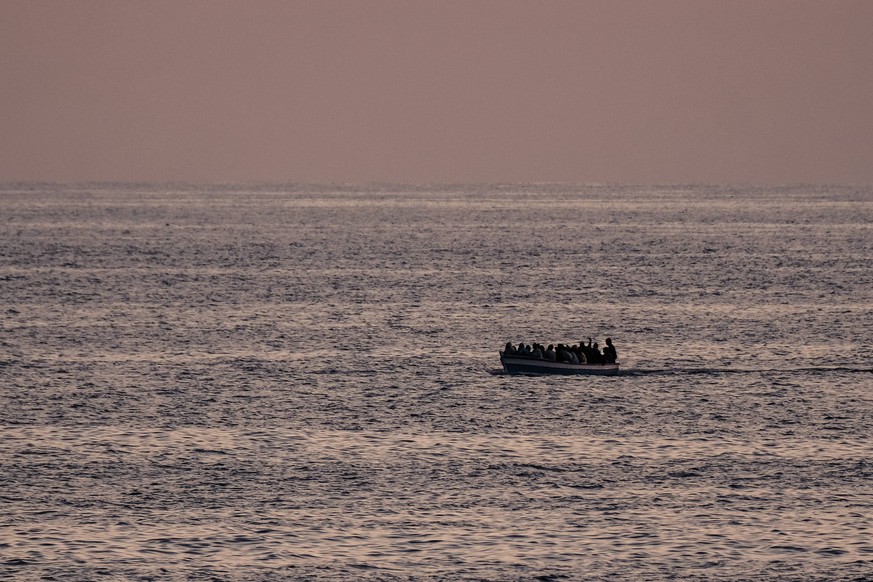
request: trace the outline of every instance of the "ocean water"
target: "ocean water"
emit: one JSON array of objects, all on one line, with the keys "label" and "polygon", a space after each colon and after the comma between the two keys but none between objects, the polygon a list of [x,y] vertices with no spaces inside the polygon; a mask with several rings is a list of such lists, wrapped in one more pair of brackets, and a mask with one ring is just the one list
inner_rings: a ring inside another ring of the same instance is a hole
[{"label": "ocean water", "polygon": [[[0,577],[16,580],[676,580],[866,580],[873,574],[873,187],[577,186],[556,184],[417,187],[277,185],[2,184],[0,202]],[[619,377],[511,377],[501,373],[497,352],[506,341],[554,343],[613,337],[623,369]]]}]

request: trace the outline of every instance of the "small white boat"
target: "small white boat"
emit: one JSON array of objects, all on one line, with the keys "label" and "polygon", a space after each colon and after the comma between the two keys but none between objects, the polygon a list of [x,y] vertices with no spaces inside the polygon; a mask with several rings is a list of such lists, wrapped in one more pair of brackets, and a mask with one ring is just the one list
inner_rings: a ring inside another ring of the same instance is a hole
[{"label": "small white boat", "polygon": [[504,371],[510,375],[593,375],[600,375],[611,376],[619,374],[619,363],[603,364],[575,364],[551,361],[527,356],[511,355],[505,355],[503,351],[499,351],[500,357]]}]

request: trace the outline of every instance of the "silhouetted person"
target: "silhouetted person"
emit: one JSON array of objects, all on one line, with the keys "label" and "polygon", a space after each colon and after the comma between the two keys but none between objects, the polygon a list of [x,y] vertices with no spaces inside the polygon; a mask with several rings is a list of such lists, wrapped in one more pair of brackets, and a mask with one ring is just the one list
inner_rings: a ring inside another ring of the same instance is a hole
[{"label": "silhouetted person", "polygon": [[579,364],[579,360],[571,346],[565,346],[565,350],[568,359],[568,363],[575,364]]},{"label": "silhouetted person", "polygon": [[598,344],[597,345],[596,341],[590,349],[590,356],[588,360],[589,363],[598,364],[604,363],[603,357],[600,351]]},{"label": "silhouetted person", "polygon": [[513,345],[509,342],[507,342],[505,346],[504,353],[506,355],[516,355],[517,351]]},{"label": "silhouetted person", "polygon": [[605,342],[606,344],[603,350],[604,354],[604,358],[607,363],[615,363],[617,360],[617,351],[615,347],[614,347],[610,338],[606,338]]},{"label": "silhouetted person", "polygon": [[550,344],[546,350],[543,355],[546,360],[552,361],[556,361],[556,353],[552,344]]},{"label": "silhouetted person", "polygon": [[580,351],[584,354],[586,362],[590,363],[594,363],[594,357],[592,354],[593,350],[592,345],[592,338],[588,337],[588,345],[586,346],[584,342],[580,341]]}]

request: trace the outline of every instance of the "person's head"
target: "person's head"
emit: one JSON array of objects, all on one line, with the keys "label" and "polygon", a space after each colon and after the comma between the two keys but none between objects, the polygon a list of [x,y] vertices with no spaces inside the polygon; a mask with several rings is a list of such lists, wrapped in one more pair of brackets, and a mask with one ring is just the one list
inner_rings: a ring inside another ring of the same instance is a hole
[{"label": "person's head", "polygon": [[549,344],[548,348],[546,349],[549,350],[554,350],[554,346],[553,344]]},{"label": "person's head", "polygon": [[605,342],[607,346],[611,346],[612,345],[612,341],[611,338],[606,338]]},{"label": "person's head", "polygon": [[593,347],[595,350],[599,349],[598,343],[595,342],[593,345]]}]

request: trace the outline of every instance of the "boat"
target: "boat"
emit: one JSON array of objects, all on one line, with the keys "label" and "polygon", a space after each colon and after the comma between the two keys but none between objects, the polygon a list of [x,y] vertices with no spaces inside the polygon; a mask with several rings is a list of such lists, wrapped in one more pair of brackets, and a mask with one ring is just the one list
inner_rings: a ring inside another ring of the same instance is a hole
[{"label": "boat", "polygon": [[506,355],[503,351],[499,351],[500,358],[504,371],[510,375],[594,375],[613,376],[619,374],[619,363],[589,364],[574,364],[563,362],[558,362],[520,355]]}]

